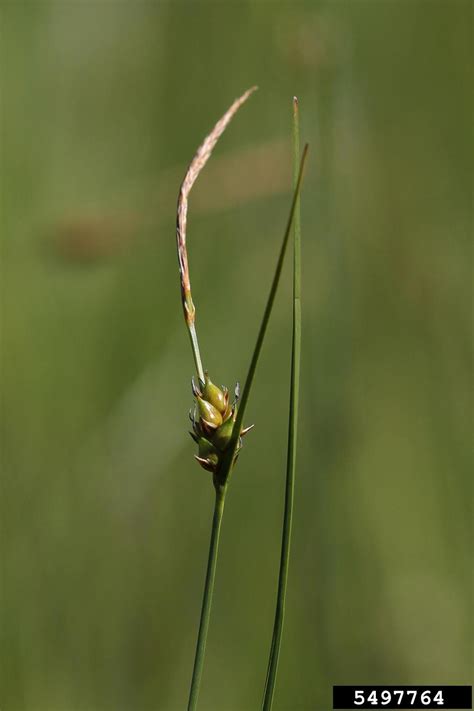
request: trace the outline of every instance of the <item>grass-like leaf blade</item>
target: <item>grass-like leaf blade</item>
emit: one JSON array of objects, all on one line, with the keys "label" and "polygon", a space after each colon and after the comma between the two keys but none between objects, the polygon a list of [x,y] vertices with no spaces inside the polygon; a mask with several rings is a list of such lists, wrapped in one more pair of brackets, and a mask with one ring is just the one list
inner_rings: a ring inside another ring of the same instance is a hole
[{"label": "grass-like leaf blade", "polygon": [[293,221],[299,201],[299,196],[301,188],[306,160],[309,147],[306,143],[300,161],[288,220],[268,298],[247,375],[240,402],[231,440],[226,450],[216,476],[219,481],[225,484],[230,474],[246,408],[250,394],[256,369],[272,310],[280,278]]},{"label": "grass-like leaf blade", "polygon": [[[272,707],[280,652],[284,619],[289,563],[290,559],[295,477],[300,376],[301,344],[301,235],[299,194],[297,192],[294,215],[293,285],[293,315],[289,418],[286,483],[279,577],[274,626],[262,707],[263,711],[270,711]],[[298,102],[295,96],[293,103],[294,182],[297,186],[298,176],[299,138],[299,117]]]}]

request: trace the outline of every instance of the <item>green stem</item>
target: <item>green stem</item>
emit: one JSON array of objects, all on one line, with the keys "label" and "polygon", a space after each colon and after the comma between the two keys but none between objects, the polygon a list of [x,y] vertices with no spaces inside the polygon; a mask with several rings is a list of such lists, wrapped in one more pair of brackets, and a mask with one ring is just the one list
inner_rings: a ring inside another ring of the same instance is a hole
[{"label": "green stem", "polygon": [[194,322],[190,323],[192,324],[188,324],[188,329],[190,336],[193,354],[198,376],[201,381],[204,382],[204,373],[201,359],[200,354],[199,346]]},{"label": "green stem", "polygon": [[213,593],[220,532],[225,500],[226,490],[226,486],[216,486],[216,494],[208,560],[201,615],[195,657],[192,679],[188,704],[188,711],[194,711],[197,707],[198,698],[202,674],[205,651]]},{"label": "green stem", "polygon": [[299,203],[299,193],[301,188],[306,160],[309,147],[307,143],[304,147],[298,171],[297,180],[295,187],[288,220],[268,298],[247,375],[241,399],[239,405],[231,439],[220,464],[217,473],[218,482],[226,483],[232,468],[242,425],[243,418],[246,408],[261,350],[264,340],[279,283],[287,246],[296,208]]},{"label": "green stem", "polygon": [[[286,595],[290,554],[294,495],[299,393],[301,345],[301,240],[299,195],[297,194],[294,218],[293,291],[293,316],[290,402],[285,500],[278,588],[273,634],[262,706],[263,711],[270,711],[272,706],[280,652],[285,610]],[[294,170],[294,185],[298,182],[299,130],[298,103],[295,96],[294,102],[293,123]]]}]

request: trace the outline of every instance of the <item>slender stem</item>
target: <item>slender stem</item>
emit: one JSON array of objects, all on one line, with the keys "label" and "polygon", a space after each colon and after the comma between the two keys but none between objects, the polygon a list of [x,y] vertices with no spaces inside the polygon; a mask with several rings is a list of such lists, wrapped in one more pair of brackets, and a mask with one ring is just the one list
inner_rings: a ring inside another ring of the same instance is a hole
[{"label": "slender stem", "polygon": [[[301,341],[301,254],[300,203],[298,195],[295,211],[294,226],[293,293],[293,321],[289,423],[284,515],[278,588],[273,634],[262,707],[263,711],[270,711],[272,706],[280,652],[284,619],[291,541],[295,475],[299,393]],[[298,183],[299,129],[298,102],[295,96],[293,106],[294,183]]]},{"label": "slender stem", "polygon": [[242,425],[243,418],[250,393],[255,373],[278,287],[289,237],[298,201],[304,173],[304,168],[309,147],[307,143],[304,147],[298,170],[297,181],[295,187],[288,220],[275,271],[267,302],[249,367],[233,430],[232,436],[218,469],[217,476],[218,480],[223,483],[227,482],[233,464]]},{"label": "slender stem", "polygon": [[190,336],[193,354],[198,376],[201,381],[204,382],[204,373],[200,353],[196,330],[194,321],[190,324],[188,324],[188,329]]},{"label": "slender stem", "polygon": [[188,706],[188,711],[194,711],[197,707],[198,698],[203,667],[206,644],[212,600],[218,550],[220,532],[225,500],[226,490],[226,486],[216,486],[216,494],[208,560],[199,629]]}]

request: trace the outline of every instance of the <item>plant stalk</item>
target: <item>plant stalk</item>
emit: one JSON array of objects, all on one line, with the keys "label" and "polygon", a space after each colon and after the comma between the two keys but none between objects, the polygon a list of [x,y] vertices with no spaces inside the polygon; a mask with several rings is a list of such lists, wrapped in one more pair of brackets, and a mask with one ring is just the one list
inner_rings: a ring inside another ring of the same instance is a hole
[{"label": "plant stalk", "polygon": [[232,436],[217,473],[218,480],[224,483],[228,480],[231,470],[241,430],[243,418],[246,408],[261,350],[264,340],[279,283],[287,246],[296,209],[299,204],[299,195],[302,184],[309,145],[305,144],[297,169],[297,179],[285,232],[265,309],[260,326],[254,350],[248,371],[233,430]]},{"label": "plant stalk", "polygon": [[194,360],[198,376],[201,382],[204,382],[204,372],[201,359],[199,346],[194,321],[188,325],[188,330],[190,337]]},{"label": "plant stalk", "polygon": [[[301,247],[300,202],[299,193],[297,196],[294,217],[293,283],[293,320],[289,419],[286,484],[279,578],[273,633],[262,707],[263,711],[270,711],[272,707],[280,652],[285,612],[285,608],[289,563],[290,558],[295,475],[300,373],[301,343]],[[299,124],[298,101],[294,96],[293,105],[293,143],[294,155],[293,180],[296,187],[298,179],[299,133]]]},{"label": "plant stalk", "polygon": [[188,711],[194,711],[197,707],[199,693],[202,674],[210,615],[213,593],[217,559],[220,533],[225,501],[226,486],[215,485],[216,495],[211,534],[208,561],[199,628],[188,706]]}]

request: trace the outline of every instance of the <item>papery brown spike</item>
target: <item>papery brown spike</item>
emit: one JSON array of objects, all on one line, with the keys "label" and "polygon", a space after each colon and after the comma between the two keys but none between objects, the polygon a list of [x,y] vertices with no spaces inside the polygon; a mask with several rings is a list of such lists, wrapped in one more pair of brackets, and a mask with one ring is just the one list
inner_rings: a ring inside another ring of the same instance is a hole
[{"label": "papery brown spike", "polygon": [[235,114],[241,106],[258,87],[254,86],[247,91],[235,101],[216,124],[211,132],[203,141],[190,164],[183,180],[178,197],[176,234],[178,259],[181,282],[182,301],[185,319],[188,326],[194,325],[195,315],[195,309],[192,297],[186,243],[186,233],[188,202],[188,198],[195,181],[208,160],[218,140]]}]

